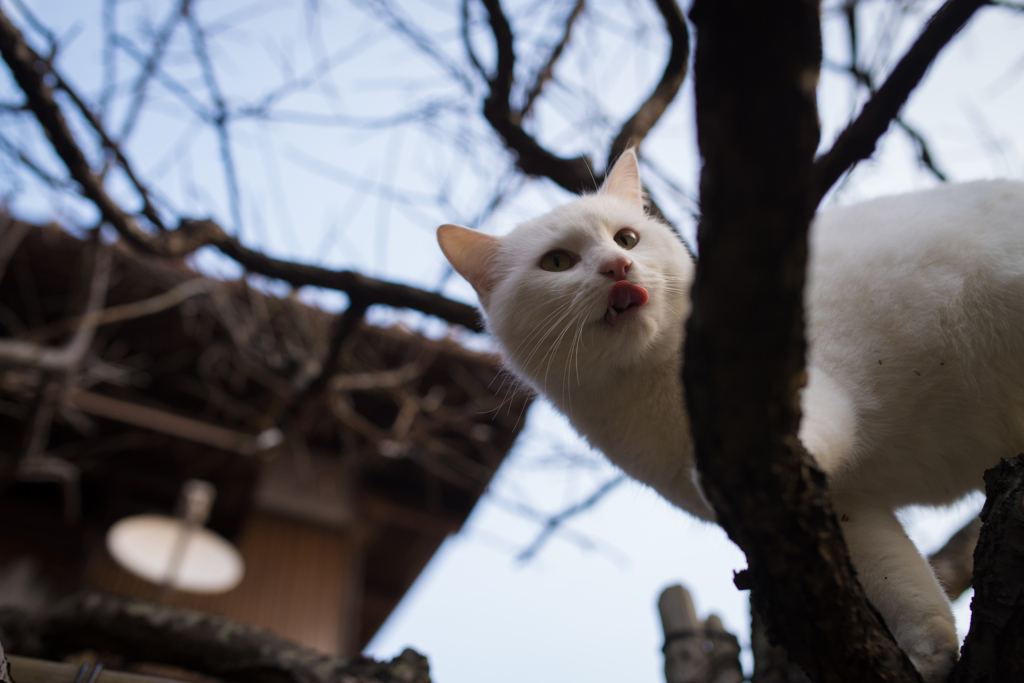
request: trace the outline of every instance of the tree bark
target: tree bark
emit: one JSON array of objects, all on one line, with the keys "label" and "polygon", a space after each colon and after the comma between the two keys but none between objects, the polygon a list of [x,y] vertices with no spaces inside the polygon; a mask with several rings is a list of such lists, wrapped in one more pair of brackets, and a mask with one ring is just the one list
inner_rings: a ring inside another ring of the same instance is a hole
[{"label": "tree bark", "polygon": [[974,578],[975,594],[972,604],[971,627],[962,649],[962,656],[950,678],[950,683],[999,683],[1024,680],[1024,454],[1010,460],[1004,460],[985,474],[987,500],[981,514],[983,523],[974,556]]},{"label": "tree bark", "polygon": [[690,15],[697,28],[695,72],[698,140],[704,163],[700,188],[702,219],[698,230],[699,258],[692,292],[693,308],[687,326],[683,376],[702,484],[725,530],[747,555],[753,604],[793,658],[817,683],[914,681],[920,679],[859,587],[826,492],[824,477],[796,438],[799,421],[798,390],[804,381],[803,294],[809,223],[815,207],[813,161],[819,137],[815,94],[822,52],[818,3],[800,0],[771,3],[735,0],[697,0]]},{"label": "tree bark", "polygon": [[409,649],[388,663],[361,657],[350,659],[330,656],[302,647],[265,630],[231,621],[221,617],[87,590],[57,604],[41,617],[35,619],[15,610],[0,611],[0,635],[9,648],[23,654],[58,660],[67,654],[89,649],[121,655],[130,661],[145,661],[168,664],[242,683],[430,683],[429,668],[426,658]]}]

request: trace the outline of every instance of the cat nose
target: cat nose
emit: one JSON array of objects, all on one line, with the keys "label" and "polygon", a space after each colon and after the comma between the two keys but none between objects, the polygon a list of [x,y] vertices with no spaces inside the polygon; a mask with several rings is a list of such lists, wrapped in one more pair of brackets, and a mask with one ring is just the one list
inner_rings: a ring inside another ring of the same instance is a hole
[{"label": "cat nose", "polygon": [[599,271],[602,275],[609,275],[616,281],[627,280],[627,272],[632,264],[632,260],[625,256],[618,256],[601,264]]}]

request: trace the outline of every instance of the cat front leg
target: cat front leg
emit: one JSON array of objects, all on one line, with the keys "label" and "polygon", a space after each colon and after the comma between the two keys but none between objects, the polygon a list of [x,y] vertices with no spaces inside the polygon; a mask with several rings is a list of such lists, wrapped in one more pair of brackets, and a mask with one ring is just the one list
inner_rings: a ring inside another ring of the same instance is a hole
[{"label": "cat front leg", "polygon": [[926,683],[938,683],[945,681],[958,656],[959,643],[950,606],[929,565],[909,539],[894,512],[877,506],[862,497],[837,493],[834,498],[836,512],[859,579],[871,602],[881,614],[900,647],[906,652]]}]

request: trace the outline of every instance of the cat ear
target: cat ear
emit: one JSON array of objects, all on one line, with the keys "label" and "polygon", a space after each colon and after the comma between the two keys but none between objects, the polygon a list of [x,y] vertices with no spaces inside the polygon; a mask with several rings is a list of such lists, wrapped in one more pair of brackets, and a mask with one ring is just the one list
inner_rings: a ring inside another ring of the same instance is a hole
[{"label": "cat ear", "polygon": [[608,174],[598,193],[617,197],[626,201],[636,208],[642,210],[643,206],[643,191],[639,173],[638,161],[634,148],[629,148],[620,156]]},{"label": "cat ear", "polygon": [[500,243],[498,238],[459,225],[447,224],[439,227],[437,231],[438,241],[442,250],[455,270],[470,283],[482,299],[490,293],[496,281],[492,260],[496,253]]}]

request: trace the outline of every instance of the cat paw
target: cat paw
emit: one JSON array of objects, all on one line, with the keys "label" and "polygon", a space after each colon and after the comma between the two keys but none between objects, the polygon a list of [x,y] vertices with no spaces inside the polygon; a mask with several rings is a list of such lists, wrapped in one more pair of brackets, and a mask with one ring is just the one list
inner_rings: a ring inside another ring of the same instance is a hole
[{"label": "cat paw", "polygon": [[926,683],[944,683],[958,658],[959,642],[954,626],[948,618],[935,616],[904,630],[898,641]]}]

